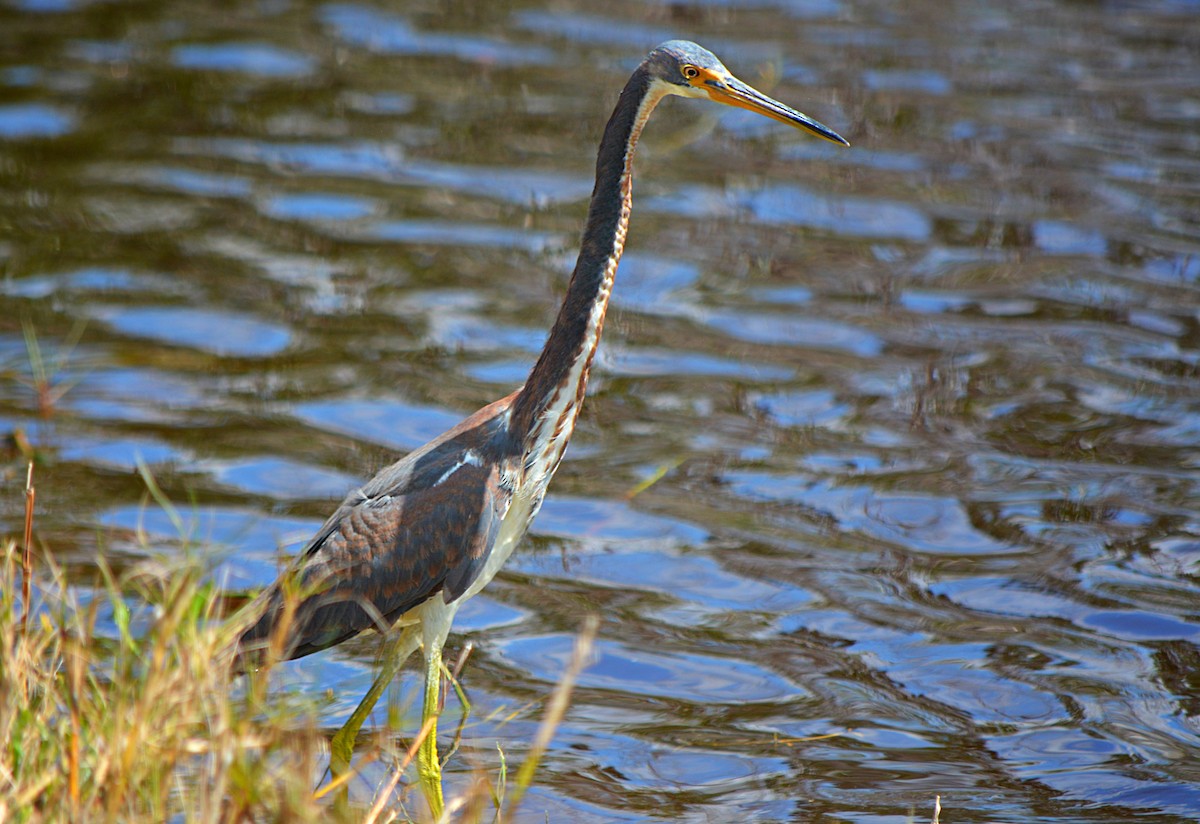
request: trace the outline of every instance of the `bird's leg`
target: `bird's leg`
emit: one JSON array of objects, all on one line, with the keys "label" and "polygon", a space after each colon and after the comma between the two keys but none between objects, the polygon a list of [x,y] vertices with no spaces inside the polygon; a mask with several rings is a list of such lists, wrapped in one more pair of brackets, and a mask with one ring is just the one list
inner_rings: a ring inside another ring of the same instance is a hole
[{"label": "bird's leg", "polygon": [[441,781],[441,767],[437,750],[437,718],[440,713],[439,700],[442,664],[441,657],[441,644],[431,643],[426,646],[427,667],[422,719],[422,729],[428,729],[427,735],[420,745],[417,756],[419,781],[433,816],[436,820],[441,817],[444,805]]},{"label": "bird's leg", "polygon": [[375,706],[384,689],[392,682],[407,659],[417,647],[417,625],[404,627],[395,638],[387,644],[384,652],[381,671],[353,713],[331,740],[331,771],[335,778],[348,770],[357,737],[362,725]]}]

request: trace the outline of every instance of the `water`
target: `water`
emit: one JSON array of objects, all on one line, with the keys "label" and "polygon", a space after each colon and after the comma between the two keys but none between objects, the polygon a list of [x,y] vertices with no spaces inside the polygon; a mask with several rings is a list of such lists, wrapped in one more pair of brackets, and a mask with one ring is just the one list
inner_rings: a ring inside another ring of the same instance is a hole
[{"label": "water", "polygon": [[[841,131],[855,146],[841,151],[742,112],[670,100],[651,123],[640,156],[630,243],[582,423],[533,533],[494,584],[461,612],[450,651],[475,642],[464,678],[476,711],[447,782],[497,768],[496,741],[518,762],[587,612],[603,616],[597,651],[522,813],[531,821],[841,821],[886,824],[928,817],[937,793],[954,821],[1175,822],[1200,818],[1200,588],[1200,63],[1194,2],[888,4],[864,2],[458,4],[266,3],[219,7],[28,0],[0,8],[0,432],[24,431],[48,462],[39,475],[39,530],[61,560],[86,572],[100,543],[119,561],[147,553],[133,530],[147,530],[153,551],[176,552],[180,540],[166,519],[141,509],[140,459],[177,501],[195,500],[193,531],[212,545],[214,571],[235,591],[263,586],[348,487],[522,381],[543,340],[573,258],[598,135],[625,74],[659,40],[682,35],[709,45],[739,74]],[[365,641],[288,667],[295,689],[337,695],[326,722],[335,728],[369,684],[374,645]],[[36,330],[61,390],[42,411],[30,385],[21,321]],[[18,528],[22,463],[9,452],[1,470],[3,529]],[[639,496],[626,494],[663,467],[667,474]]]}]

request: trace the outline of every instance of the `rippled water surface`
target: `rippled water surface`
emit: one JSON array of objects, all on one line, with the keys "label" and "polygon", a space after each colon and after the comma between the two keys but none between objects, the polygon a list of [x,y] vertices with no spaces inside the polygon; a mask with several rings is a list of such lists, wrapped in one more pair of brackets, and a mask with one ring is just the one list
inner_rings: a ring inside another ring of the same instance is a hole
[{"label": "rippled water surface", "polygon": [[[621,83],[647,49],[673,35],[702,41],[743,77],[848,136],[844,151],[743,112],[668,100],[650,125],[638,161],[633,224],[585,414],[540,518],[501,576],[460,614],[450,651],[475,643],[463,677],[475,711],[449,783],[522,757],[586,612],[603,617],[596,653],[522,812],[529,821],[830,821],[894,823],[928,818],[938,793],[952,822],[1180,822],[1200,816],[1200,8],[1193,2],[801,2],[320,3],[289,0],[228,4],[14,0],[0,7],[0,432],[26,435],[40,455],[38,528],[62,562],[86,570],[101,547],[117,564],[180,546],[170,522],[144,509],[136,462],[146,461],[173,499],[194,502],[194,532],[211,546],[214,570],[233,591],[262,587],[350,486],[523,381],[563,291],[586,204],[596,143]],[[326,721],[334,729],[370,684],[375,645],[366,640],[287,666],[287,686],[337,696]],[[18,528],[24,464],[13,450],[0,466],[2,528]],[[33,392],[22,324],[35,331],[54,376],[52,396]]]}]

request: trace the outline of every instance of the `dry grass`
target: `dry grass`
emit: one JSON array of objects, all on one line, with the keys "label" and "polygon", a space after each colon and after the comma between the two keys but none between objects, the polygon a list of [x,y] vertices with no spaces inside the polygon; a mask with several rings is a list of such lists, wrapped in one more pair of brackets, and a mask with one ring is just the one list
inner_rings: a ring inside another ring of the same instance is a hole
[{"label": "dry grass", "polygon": [[[117,580],[108,574],[105,592],[75,591],[47,555],[41,555],[28,626],[22,629],[17,543],[7,539],[0,547],[0,737],[0,821],[161,821],[180,816],[186,821],[217,822],[272,818],[300,821],[324,819],[329,810],[313,797],[313,778],[319,777],[325,744],[315,725],[317,709],[284,696],[269,707],[253,705],[252,690],[234,690],[227,667],[219,665],[230,638],[215,617],[217,598],[195,565],[172,569],[153,563],[142,564]],[[146,626],[133,633],[134,618]],[[100,624],[117,630],[99,633]]]},{"label": "dry grass", "polygon": [[[225,665],[237,628],[219,620],[220,596],[196,560],[168,564],[150,560],[114,577],[102,557],[95,559],[105,581],[101,587],[73,587],[48,551],[35,552],[32,595],[22,598],[24,544],[11,536],[0,541],[0,822],[121,821],[239,822],[244,821],[407,821],[425,811],[420,799],[408,800],[404,777],[413,750],[390,751],[382,738],[359,753],[358,766],[374,762],[389,766],[366,807],[337,802],[345,786],[320,786],[328,759],[328,740],[319,727],[319,702],[265,689],[265,683],[240,684]],[[505,803],[504,770],[495,783],[480,775],[466,795],[449,803],[447,817],[457,821],[508,820],[530,780],[546,741],[565,708],[571,682],[587,655],[582,650],[555,697],[533,755]]]}]

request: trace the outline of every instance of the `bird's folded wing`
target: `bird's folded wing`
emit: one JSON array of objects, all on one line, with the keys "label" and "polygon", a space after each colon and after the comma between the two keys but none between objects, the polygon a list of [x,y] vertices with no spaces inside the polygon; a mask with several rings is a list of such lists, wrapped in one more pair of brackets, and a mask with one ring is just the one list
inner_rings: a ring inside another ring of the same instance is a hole
[{"label": "bird's folded wing", "polygon": [[448,603],[461,596],[476,579],[492,549],[512,497],[498,465],[460,461],[447,467],[431,485],[391,493],[375,480],[364,493],[352,494],[334,513],[298,558],[295,566],[258,599],[262,617],[244,633],[239,644],[242,656],[267,647],[282,619],[288,622],[281,654],[286,658],[300,657],[334,645],[369,628],[386,630],[397,618],[440,592]]}]

